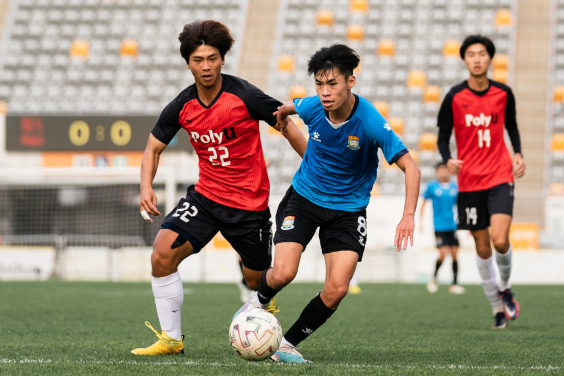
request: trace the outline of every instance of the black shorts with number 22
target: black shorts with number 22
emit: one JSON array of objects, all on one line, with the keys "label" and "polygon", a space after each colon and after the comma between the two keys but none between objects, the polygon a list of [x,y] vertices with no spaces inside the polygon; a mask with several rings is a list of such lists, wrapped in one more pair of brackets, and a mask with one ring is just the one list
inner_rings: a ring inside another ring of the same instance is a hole
[{"label": "black shorts with number 22", "polygon": [[299,194],[291,186],[279,206],[276,215],[276,232],[274,238],[274,244],[289,242],[299,243],[305,248],[315,234],[318,227],[320,228],[319,235],[323,254],[348,250],[356,252],[359,256],[358,262],[361,261],[365,247],[367,236],[366,210],[351,212],[329,209],[315,204]]},{"label": "black shorts with number 22", "polygon": [[490,217],[494,214],[506,214],[512,216],[513,212],[514,194],[514,183],[504,183],[485,190],[469,192],[459,192],[457,203],[459,220],[458,229],[474,231],[488,228],[490,225]]}]

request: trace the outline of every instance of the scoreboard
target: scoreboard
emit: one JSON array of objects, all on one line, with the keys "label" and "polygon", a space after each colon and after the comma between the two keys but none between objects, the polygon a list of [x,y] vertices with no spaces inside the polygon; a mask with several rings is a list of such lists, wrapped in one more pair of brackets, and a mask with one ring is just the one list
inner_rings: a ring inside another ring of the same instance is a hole
[{"label": "scoreboard", "polygon": [[[6,115],[6,151],[13,151],[144,151],[148,140],[149,135],[157,120],[157,116],[96,116],[56,115],[34,116]],[[188,133],[181,129],[169,145],[167,150],[194,152],[189,140]]]}]

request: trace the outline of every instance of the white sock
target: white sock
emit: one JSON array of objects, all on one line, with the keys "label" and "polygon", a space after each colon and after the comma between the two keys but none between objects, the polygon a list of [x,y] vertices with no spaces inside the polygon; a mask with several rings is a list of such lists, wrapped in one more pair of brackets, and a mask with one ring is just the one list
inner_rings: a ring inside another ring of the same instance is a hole
[{"label": "white sock", "polygon": [[183,285],[179,273],[177,272],[167,276],[159,278],[155,277],[151,277],[152,287],[161,328],[167,335],[174,339],[180,340],[182,335],[181,326],[181,309],[183,302],[184,295],[183,290]]},{"label": "white sock", "polygon": [[504,254],[499,253],[495,251],[496,260],[500,273],[500,280],[501,280],[499,285],[500,291],[504,291],[508,288],[510,288],[510,284],[509,279],[511,274],[512,260],[512,245],[510,244],[508,251]]},{"label": "white sock", "polygon": [[496,278],[495,271],[493,265],[493,255],[487,259],[482,259],[477,255],[476,259],[480,276],[482,280],[482,286],[485,293],[491,304],[494,315],[498,312],[503,312],[503,308],[501,300],[499,296],[498,287],[496,282]]},{"label": "white sock", "polygon": [[288,346],[294,348],[295,348],[295,346],[286,340],[284,336],[280,345],[280,347],[284,346]]},{"label": "white sock", "polygon": [[255,292],[252,296],[250,300],[250,306],[257,308],[266,309],[270,303],[270,302],[263,304],[261,303],[258,297],[258,292]]},{"label": "white sock", "polygon": [[358,286],[359,282],[359,278],[358,276],[359,270],[359,266],[357,263],[357,266],[352,278],[351,277],[350,286]]}]

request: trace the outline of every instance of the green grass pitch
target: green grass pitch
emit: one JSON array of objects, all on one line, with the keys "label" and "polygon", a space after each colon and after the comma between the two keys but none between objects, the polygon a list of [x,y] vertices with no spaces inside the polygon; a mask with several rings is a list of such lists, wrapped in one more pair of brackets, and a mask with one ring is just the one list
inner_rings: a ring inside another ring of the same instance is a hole
[{"label": "green grass pitch", "polygon": [[[159,375],[182,374],[205,375],[331,375],[335,374],[472,375],[564,374],[564,286],[515,286],[514,290],[521,305],[521,315],[507,330],[497,331],[489,329],[493,321],[491,310],[480,286],[469,286],[466,295],[449,295],[443,285],[435,295],[428,294],[423,285],[392,284],[364,284],[362,294],[347,296],[338,311],[325,325],[302,344],[301,352],[315,363],[308,365],[281,365],[270,362],[250,363],[238,358],[229,346],[228,329],[233,314],[240,306],[238,290],[234,284],[185,284],[185,297],[182,315],[186,354],[175,356],[137,357],[129,353],[132,348],[151,345],[157,338],[143,323],[147,320],[159,329],[150,283],[0,282],[0,375],[66,375],[89,374],[118,375]],[[321,288],[321,284],[293,284],[279,294],[276,301],[282,310],[278,317],[284,329],[288,329],[306,304]]]}]

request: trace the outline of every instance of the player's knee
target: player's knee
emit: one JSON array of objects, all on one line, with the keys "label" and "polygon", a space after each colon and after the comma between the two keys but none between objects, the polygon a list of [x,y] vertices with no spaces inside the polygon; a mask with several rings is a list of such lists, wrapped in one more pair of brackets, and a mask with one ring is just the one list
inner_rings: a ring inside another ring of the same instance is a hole
[{"label": "player's knee", "polygon": [[491,258],[492,252],[491,247],[478,247],[477,249],[477,253],[480,258],[484,259],[484,260],[489,258],[490,256]]},{"label": "player's knee", "polygon": [[247,287],[252,290],[255,291],[257,291],[259,287],[260,279],[260,278],[258,279],[245,279],[247,284]]},{"label": "player's knee", "polygon": [[494,237],[492,240],[493,244],[497,251],[504,251],[508,249],[509,245],[509,240],[504,236],[500,236],[498,237]]},{"label": "player's knee", "polygon": [[169,268],[174,268],[172,256],[169,252],[166,252],[159,247],[154,246],[151,256],[151,262],[152,268],[154,272],[165,272]]},{"label": "player's knee", "polygon": [[297,271],[289,270],[284,270],[280,271],[272,272],[272,280],[273,284],[272,288],[279,289],[283,288],[291,282],[292,282],[295,277],[297,273]]},{"label": "player's knee", "polygon": [[331,284],[325,287],[326,294],[325,294],[328,300],[328,304],[329,308],[337,306],[341,301],[347,295],[349,286],[344,283],[339,283],[337,284]]}]

